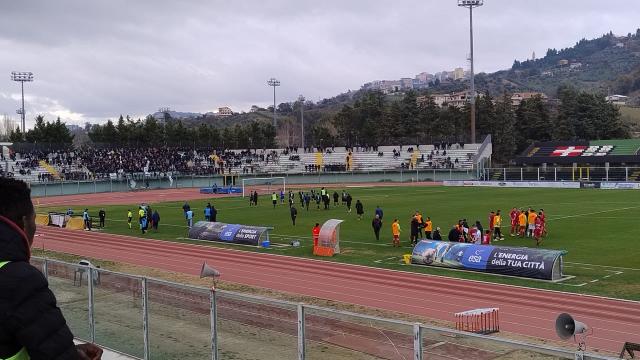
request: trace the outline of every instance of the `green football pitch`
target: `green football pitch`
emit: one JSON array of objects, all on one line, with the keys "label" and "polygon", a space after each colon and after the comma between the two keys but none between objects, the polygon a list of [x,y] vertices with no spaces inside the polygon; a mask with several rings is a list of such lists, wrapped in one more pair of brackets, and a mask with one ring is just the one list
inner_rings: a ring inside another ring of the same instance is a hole
[{"label": "green football pitch", "polygon": [[[640,300],[640,192],[632,190],[472,188],[430,186],[426,187],[345,187],[353,198],[352,212],[348,213],[343,205],[334,206],[332,201],[330,210],[318,209],[313,201],[308,211],[300,206],[297,194],[295,204],[299,211],[296,226],[292,225],[287,204],[278,204],[274,210],[269,195],[260,196],[257,207],[250,207],[248,198],[235,197],[193,201],[189,202],[197,220],[204,220],[203,208],[209,200],[218,210],[217,221],[250,225],[273,226],[271,233],[272,247],[268,249],[188,240],[186,223],[182,210],[183,202],[152,203],[150,207],[159,211],[161,218],[159,231],[142,235],[134,222],[134,229],[129,229],[126,222],[127,209],[131,209],[135,216],[138,205],[133,192],[130,205],[87,207],[96,224],[98,210],[103,207],[108,215],[105,232],[181,242],[188,242],[301,257],[312,257],[311,229],[316,224],[332,218],[344,220],[340,229],[341,253],[325,260],[516,285]],[[435,227],[440,227],[445,240],[450,227],[460,219],[466,218],[470,224],[478,219],[486,229],[490,210],[502,210],[505,239],[495,245],[535,247],[535,240],[508,236],[508,212],[513,207],[545,209],[548,234],[541,247],[566,250],[564,272],[568,279],[556,283],[433,267],[401,264],[402,255],[412,253],[409,238],[410,220],[415,210],[420,210],[424,217],[430,216]],[[371,224],[375,209],[379,204],[384,213],[380,242],[376,241]],[[402,225],[401,248],[391,247],[391,222],[397,217]],[[354,206],[358,199],[363,203],[365,214],[362,220],[358,220]],[[40,207],[37,212],[66,211],[66,207]],[[293,247],[288,245],[291,240],[300,240],[302,247]],[[331,194],[335,191],[341,192],[344,188],[328,188]],[[77,214],[84,209],[74,208]]]}]

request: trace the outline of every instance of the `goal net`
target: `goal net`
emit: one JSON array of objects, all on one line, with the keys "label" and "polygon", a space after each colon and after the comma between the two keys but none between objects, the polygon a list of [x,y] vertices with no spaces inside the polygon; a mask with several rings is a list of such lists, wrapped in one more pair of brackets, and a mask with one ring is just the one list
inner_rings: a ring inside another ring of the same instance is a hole
[{"label": "goal net", "polygon": [[286,181],[285,177],[271,177],[267,178],[242,178],[242,196],[244,197],[255,191],[259,194],[269,194],[273,192],[279,193],[280,189],[281,190],[286,193]]}]

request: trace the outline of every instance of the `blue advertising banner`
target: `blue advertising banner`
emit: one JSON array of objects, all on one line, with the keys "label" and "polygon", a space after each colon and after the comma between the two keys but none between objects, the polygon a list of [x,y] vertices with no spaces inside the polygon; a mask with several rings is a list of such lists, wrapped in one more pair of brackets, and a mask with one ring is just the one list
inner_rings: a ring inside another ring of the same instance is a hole
[{"label": "blue advertising banner", "polygon": [[258,246],[261,243],[260,238],[267,232],[268,228],[264,227],[240,225],[241,224],[229,224],[217,222],[198,221],[189,231],[189,238],[193,239],[225,242],[230,243],[252,245]]},{"label": "blue advertising banner", "polygon": [[567,251],[532,248],[495,246],[427,240],[421,240],[413,249],[411,260],[413,264],[430,265],[494,273],[513,276],[550,280],[557,280],[562,278],[562,257]]}]

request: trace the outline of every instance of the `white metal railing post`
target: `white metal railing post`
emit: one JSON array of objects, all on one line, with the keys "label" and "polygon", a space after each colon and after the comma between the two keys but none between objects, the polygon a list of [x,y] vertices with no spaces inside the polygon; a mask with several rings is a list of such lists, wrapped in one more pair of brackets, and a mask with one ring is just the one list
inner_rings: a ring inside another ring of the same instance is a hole
[{"label": "white metal railing post", "polygon": [[416,360],[422,360],[423,358],[423,351],[422,332],[422,328],[420,323],[415,323],[413,326],[413,341],[414,355],[413,359]]},{"label": "white metal railing post", "polygon": [[557,167],[554,167],[554,181],[557,181]]},{"label": "white metal railing post", "polygon": [[143,277],[141,281],[142,303],[142,309],[143,331],[143,358],[146,360],[150,359],[149,329],[148,308],[148,295],[147,278]]},{"label": "white metal railing post", "polygon": [[506,168],[503,168],[503,177],[504,177],[503,181],[507,181],[507,179]]},{"label": "white metal railing post", "polygon": [[46,280],[48,281],[48,263],[47,258],[45,258],[43,264],[43,274]]},{"label": "white metal railing post", "polygon": [[214,286],[210,290],[210,320],[211,344],[212,360],[219,360],[218,342],[217,335],[218,335],[217,328],[217,303],[216,290]]},{"label": "white metal railing post", "polygon": [[297,318],[298,316],[297,323],[298,327],[297,328],[297,337],[298,343],[297,350],[298,354],[297,359],[300,360],[304,360],[306,352],[305,343],[305,309],[303,303],[299,303],[297,306]]},{"label": "white metal railing post", "polygon": [[540,169],[538,166],[537,171],[537,181],[540,181]]},{"label": "white metal railing post", "polygon": [[523,169],[521,166],[520,171],[520,181],[521,181],[525,180],[523,178]]},{"label": "white metal railing post", "polygon": [[628,167],[625,167],[625,181],[628,181]]},{"label": "white metal railing post", "polygon": [[[89,323],[90,339],[92,343],[95,343],[95,324],[94,301],[94,292],[93,273],[94,269],[90,265],[87,269],[88,298],[89,303],[88,306],[88,313]],[[82,272],[80,272],[80,286],[82,283]]]}]

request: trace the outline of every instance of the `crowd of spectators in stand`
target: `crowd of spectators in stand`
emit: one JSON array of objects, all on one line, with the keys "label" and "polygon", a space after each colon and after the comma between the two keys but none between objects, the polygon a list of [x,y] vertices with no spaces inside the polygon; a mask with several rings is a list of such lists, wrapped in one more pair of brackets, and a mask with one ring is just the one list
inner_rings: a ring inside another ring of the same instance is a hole
[{"label": "crowd of spectators in stand", "polygon": [[347,167],[347,165],[343,163],[332,163],[330,164],[319,165],[315,164],[305,165],[305,172],[320,172],[321,170],[325,172],[342,172],[346,171]]},{"label": "crowd of spectators in stand", "polygon": [[456,149],[464,149],[465,143],[463,142],[435,142],[433,145],[435,150],[439,150]]},{"label": "crowd of spectators in stand", "polygon": [[309,165],[305,165],[305,172],[319,172],[321,168],[321,166],[316,164],[307,164]]},{"label": "crowd of spectators in stand", "polygon": [[346,171],[346,164],[334,163],[336,164],[325,164],[323,167],[324,171],[327,172],[342,172]]},{"label": "crowd of spectators in stand", "polygon": [[[15,153],[10,153],[9,158],[15,161],[7,172],[23,175],[37,174],[33,171],[40,167],[39,161],[43,160],[57,169],[61,178],[67,180],[86,180],[127,176],[135,174],[145,174],[155,177],[164,177],[174,173],[178,175],[206,175],[234,173],[251,174],[269,170],[265,166],[275,164],[278,170],[280,163],[280,156],[286,156],[290,162],[300,162],[302,158],[299,152],[318,152],[330,154],[335,153],[335,147],[307,147],[289,146],[278,150],[255,149],[236,151],[227,150],[221,151],[213,148],[169,147],[144,147],[82,148],[74,150],[46,152],[33,150],[22,153],[17,159]],[[449,153],[452,149],[464,149],[465,144],[441,141],[434,144],[434,149],[422,155],[414,162],[405,155],[414,153],[414,149],[420,149],[419,145],[403,148],[400,144],[399,149],[393,148],[393,158],[402,160],[393,163],[403,169],[411,169],[418,164],[425,168],[446,169],[459,167],[461,161],[456,157],[459,153],[452,157]],[[300,164],[300,169],[304,166],[304,172],[337,172],[350,170],[353,153],[363,152],[376,153],[379,158],[386,155],[374,145],[345,146],[347,156],[344,163],[331,163],[322,165],[310,164]],[[54,181],[53,176],[39,169],[37,179],[41,181]],[[287,164],[288,169],[294,169],[299,165]],[[467,154],[466,160],[470,160],[473,154]]]}]

